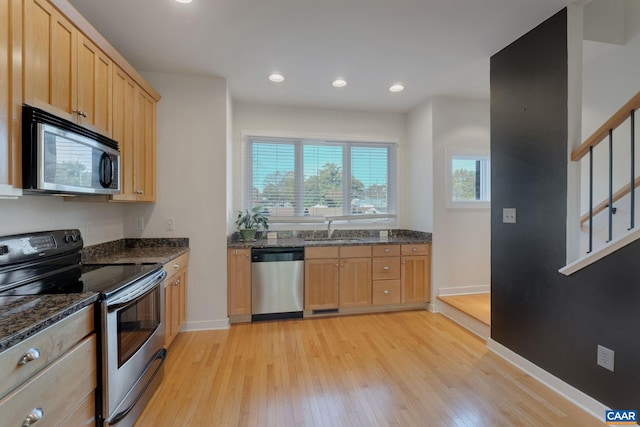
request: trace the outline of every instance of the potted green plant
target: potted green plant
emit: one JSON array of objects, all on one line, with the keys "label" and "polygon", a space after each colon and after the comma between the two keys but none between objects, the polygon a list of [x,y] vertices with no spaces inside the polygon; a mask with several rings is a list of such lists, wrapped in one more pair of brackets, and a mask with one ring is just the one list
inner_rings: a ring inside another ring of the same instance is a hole
[{"label": "potted green plant", "polygon": [[241,233],[242,240],[246,242],[255,240],[255,236],[258,229],[263,228],[265,231],[269,229],[268,222],[268,218],[263,213],[261,207],[257,206],[250,211],[246,209],[243,211],[239,211],[235,223],[239,232]]}]

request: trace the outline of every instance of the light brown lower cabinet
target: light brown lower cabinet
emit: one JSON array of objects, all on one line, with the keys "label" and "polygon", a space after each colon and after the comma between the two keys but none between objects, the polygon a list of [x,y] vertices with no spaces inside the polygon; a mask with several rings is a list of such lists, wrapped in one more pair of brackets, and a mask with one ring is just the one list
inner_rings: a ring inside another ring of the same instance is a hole
[{"label": "light brown lower cabinet", "polygon": [[[0,391],[0,418],[2,425],[12,426],[29,425],[40,418],[45,425],[78,426],[95,424],[95,392],[97,385],[97,359],[96,348],[97,340],[94,331],[94,307],[89,306],[33,336],[0,354],[0,366],[5,374]],[[40,355],[36,358],[23,364],[16,363],[28,354],[34,354],[35,349]]]},{"label": "light brown lower cabinet", "polygon": [[[430,265],[431,243],[411,245],[390,244],[370,245],[310,246],[305,247],[304,294],[304,310],[319,314],[326,311],[365,312],[369,306],[374,310],[390,310],[401,309],[402,304],[416,306],[430,301]],[[228,249],[227,255],[228,279],[228,314],[231,321],[250,321],[251,309],[251,251],[248,247],[240,249]],[[395,305],[399,307],[373,307]]]},{"label": "light brown lower cabinet", "polygon": [[165,347],[169,347],[172,342],[181,329],[186,320],[187,288],[187,277],[188,253],[186,253],[165,264],[163,269],[168,273],[164,283],[165,336]]},{"label": "light brown lower cabinet", "polygon": [[251,316],[251,250],[247,248],[241,249],[228,249],[227,254],[227,278],[228,316]]},{"label": "light brown lower cabinet", "polygon": [[418,244],[416,245],[402,245],[401,252],[401,303],[421,303],[430,301],[430,286],[431,244]]},{"label": "light brown lower cabinet", "polygon": [[305,259],[305,285],[304,308],[307,310],[328,310],[337,309],[340,304],[340,267],[338,258],[324,258],[320,259]]}]

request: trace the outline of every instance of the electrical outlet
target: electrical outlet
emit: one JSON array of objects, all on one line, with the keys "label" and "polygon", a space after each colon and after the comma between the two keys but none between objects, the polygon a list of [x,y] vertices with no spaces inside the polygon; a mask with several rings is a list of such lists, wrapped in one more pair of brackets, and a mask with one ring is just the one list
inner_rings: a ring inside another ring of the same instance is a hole
[{"label": "electrical outlet", "polygon": [[516,208],[503,208],[503,223],[516,223]]},{"label": "electrical outlet", "polygon": [[90,236],[92,233],[92,225],[91,221],[86,221],[85,226],[85,236]]},{"label": "electrical outlet", "polygon": [[175,231],[175,218],[171,217],[168,217],[166,221],[166,231]]},{"label": "electrical outlet", "polygon": [[145,230],[144,229],[144,217],[138,217],[135,224],[136,226],[136,230],[141,231]]},{"label": "electrical outlet", "polygon": [[602,367],[611,371],[614,372],[614,361],[615,353],[614,351],[600,345],[597,345],[597,364]]},{"label": "electrical outlet", "polygon": [[384,238],[388,237],[388,230],[380,230],[379,232],[379,236],[380,238]]},{"label": "electrical outlet", "polygon": [[273,231],[269,231],[268,233],[267,231],[267,237],[270,241],[271,240],[277,239],[277,232]]}]

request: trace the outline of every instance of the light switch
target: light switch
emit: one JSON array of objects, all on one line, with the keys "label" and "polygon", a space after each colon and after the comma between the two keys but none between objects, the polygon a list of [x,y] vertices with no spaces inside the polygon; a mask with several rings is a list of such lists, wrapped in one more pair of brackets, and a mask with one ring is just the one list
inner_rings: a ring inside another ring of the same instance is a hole
[{"label": "light switch", "polygon": [[516,208],[503,208],[503,223],[516,223]]}]

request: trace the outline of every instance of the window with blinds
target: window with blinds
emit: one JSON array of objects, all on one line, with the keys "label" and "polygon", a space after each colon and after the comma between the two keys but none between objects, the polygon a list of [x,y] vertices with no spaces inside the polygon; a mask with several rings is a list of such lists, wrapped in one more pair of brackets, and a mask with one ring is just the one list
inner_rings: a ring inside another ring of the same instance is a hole
[{"label": "window with blinds", "polygon": [[263,212],[275,217],[320,217],[342,215],[396,214],[396,143],[332,141],[302,139],[247,137],[245,146],[247,170],[246,208],[262,207]]}]

